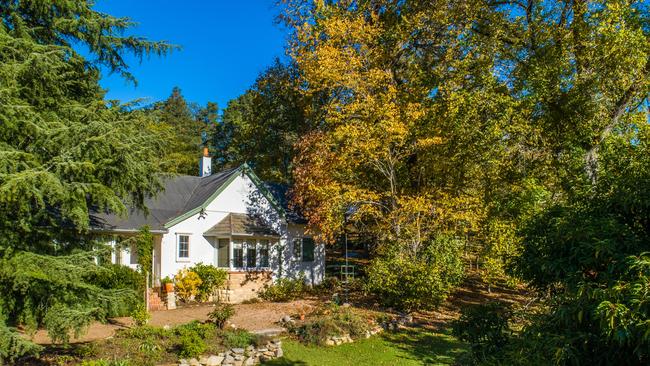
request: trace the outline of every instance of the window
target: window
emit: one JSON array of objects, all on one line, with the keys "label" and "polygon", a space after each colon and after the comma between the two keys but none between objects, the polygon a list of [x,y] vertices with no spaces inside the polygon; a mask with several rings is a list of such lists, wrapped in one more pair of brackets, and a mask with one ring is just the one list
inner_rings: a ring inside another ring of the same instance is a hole
[{"label": "window", "polygon": [[314,252],[315,244],[313,239],[311,238],[303,238],[302,241],[302,261],[305,262],[313,262],[314,260]]},{"label": "window", "polygon": [[229,248],[230,240],[228,239],[218,239],[217,263],[218,268],[219,267],[229,267]]},{"label": "window", "polygon": [[246,242],[246,267],[249,268],[255,268],[256,266],[257,253],[255,240],[251,241]]},{"label": "window", "polygon": [[259,267],[269,267],[269,240],[260,240],[259,243]]},{"label": "window", "polygon": [[243,242],[240,240],[233,240],[233,267],[238,268],[243,268],[244,266],[244,253]]},{"label": "window", "polygon": [[293,239],[293,256],[295,260],[300,260],[302,255],[302,239],[300,238],[297,238]]},{"label": "window", "polygon": [[189,235],[178,235],[178,258],[181,259],[188,259],[189,257]]}]

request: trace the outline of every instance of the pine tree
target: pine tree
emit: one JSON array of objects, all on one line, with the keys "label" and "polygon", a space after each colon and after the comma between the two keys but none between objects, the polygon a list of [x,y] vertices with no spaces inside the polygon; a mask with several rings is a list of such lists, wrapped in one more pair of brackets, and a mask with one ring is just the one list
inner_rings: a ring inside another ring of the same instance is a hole
[{"label": "pine tree", "polygon": [[[104,92],[98,84],[101,66],[132,80],[123,56],[129,52],[141,57],[167,54],[173,47],[163,42],[152,42],[136,36],[122,36],[123,31],[133,25],[127,18],[117,18],[92,10],[92,2],[77,0],[59,2],[4,0],[0,2],[0,194],[0,360],[14,360],[21,355],[37,351],[38,347],[20,338],[12,328],[21,324],[31,330],[45,326],[54,341],[66,341],[72,331],[81,332],[90,321],[120,313],[138,299],[133,291],[104,288],[93,283],[90,278],[107,270],[94,262],[104,248],[88,235],[90,209],[103,210],[124,214],[128,205],[142,207],[144,198],[159,189],[157,158],[159,139],[147,129],[152,122],[143,111],[134,110],[128,105],[110,104],[103,100]],[[90,52],[88,59],[74,50],[72,44],[84,44]]]}]

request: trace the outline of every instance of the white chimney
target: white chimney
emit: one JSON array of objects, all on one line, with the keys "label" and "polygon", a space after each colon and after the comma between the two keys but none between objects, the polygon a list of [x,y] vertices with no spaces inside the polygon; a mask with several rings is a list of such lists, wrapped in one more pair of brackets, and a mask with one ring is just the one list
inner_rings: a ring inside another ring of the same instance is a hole
[{"label": "white chimney", "polygon": [[199,176],[201,177],[205,177],[210,176],[212,172],[211,167],[211,158],[209,155],[208,147],[204,147],[203,150],[203,155],[201,158],[199,165]]}]

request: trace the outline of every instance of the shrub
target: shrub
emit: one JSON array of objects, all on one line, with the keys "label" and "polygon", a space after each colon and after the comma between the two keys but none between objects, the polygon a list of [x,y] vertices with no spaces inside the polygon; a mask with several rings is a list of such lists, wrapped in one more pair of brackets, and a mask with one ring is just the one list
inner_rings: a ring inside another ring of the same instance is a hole
[{"label": "shrub", "polygon": [[199,337],[204,339],[211,338],[215,335],[216,329],[215,325],[211,323],[201,323],[198,321],[193,321],[186,324],[180,325],[174,328],[174,333],[180,336],[192,333],[198,335]]},{"label": "shrub", "polygon": [[201,282],[198,286],[197,293],[197,301],[207,301],[210,295],[214,294],[216,290],[224,286],[228,275],[226,271],[218,268],[212,265],[207,265],[200,263],[189,269],[197,274]]},{"label": "shrub", "polygon": [[304,276],[302,275],[296,279],[284,278],[280,278],[273,284],[264,288],[259,294],[260,297],[265,300],[275,302],[285,302],[294,300],[303,296],[307,289]]},{"label": "shrub", "polygon": [[289,330],[297,335],[301,342],[308,344],[324,344],[327,338],[333,336],[340,336],[348,333],[352,338],[360,338],[369,330],[370,324],[366,319],[354,312],[353,308],[334,306],[323,309],[316,319],[305,323]]},{"label": "shrub", "polygon": [[132,269],[127,266],[118,264],[108,264],[101,265],[105,270],[93,272],[88,279],[89,282],[97,286],[107,289],[131,289],[135,291],[139,294],[144,292],[145,284],[144,276],[139,272]]},{"label": "shrub", "polygon": [[255,342],[255,336],[247,331],[238,329],[223,332],[223,339],[224,345],[228,348],[243,348]]},{"label": "shrub", "polygon": [[198,275],[194,272],[188,269],[183,268],[175,275],[174,279],[175,291],[181,301],[186,302],[190,300],[196,296],[198,292],[198,289],[202,282]]},{"label": "shrub", "polygon": [[500,352],[508,341],[510,334],[509,326],[508,324],[511,314],[510,308],[500,302],[490,302],[490,303],[475,305],[462,309],[460,318],[453,323],[453,334],[461,340],[470,344],[474,358],[478,360],[483,360],[488,356]]},{"label": "shrub", "polygon": [[132,311],[131,316],[136,326],[142,326],[146,325],[149,321],[151,317],[151,316],[147,310],[145,304],[140,303],[140,304],[136,306],[136,308]]},{"label": "shrub", "polygon": [[195,357],[200,355],[206,352],[207,346],[204,340],[196,333],[191,332],[187,332],[179,336],[178,349],[178,356],[186,358]]},{"label": "shrub", "polygon": [[233,305],[219,302],[215,306],[215,307],[208,315],[208,319],[221,329],[223,329],[227,320],[233,316],[235,312]]},{"label": "shrub", "polygon": [[446,297],[453,287],[460,283],[463,273],[463,265],[459,254],[460,246],[459,241],[445,237],[440,237],[432,242],[415,258],[409,256],[393,253],[376,258],[371,263],[367,272],[367,290],[376,295],[385,306],[389,306],[408,311],[417,310],[425,310],[433,308],[440,304]]}]

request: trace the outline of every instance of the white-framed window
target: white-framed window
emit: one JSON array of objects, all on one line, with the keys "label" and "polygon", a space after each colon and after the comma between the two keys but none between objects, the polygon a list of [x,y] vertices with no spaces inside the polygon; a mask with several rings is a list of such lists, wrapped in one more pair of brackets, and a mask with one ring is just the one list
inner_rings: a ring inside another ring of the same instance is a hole
[{"label": "white-framed window", "polygon": [[190,236],[186,234],[178,234],[177,237],[177,260],[181,261],[185,261],[189,260],[190,242]]},{"label": "white-framed window", "polygon": [[232,241],[233,261],[232,266],[235,268],[244,268],[244,242],[241,240],[234,240]]},{"label": "white-framed window", "polygon": [[259,250],[258,251],[259,259],[258,266],[262,268],[266,268],[270,267],[269,260],[269,253],[270,241],[267,239],[261,239],[258,243]]},{"label": "white-framed window", "polygon": [[231,267],[235,269],[246,270],[252,270],[270,268],[270,248],[272,244],[271,240],[267,239],[262,239],[248,238],[246,239],[233,239],[230,241],[232,250],[232,256]]}]

